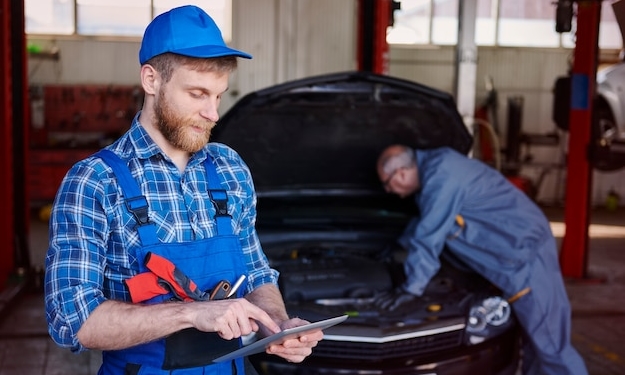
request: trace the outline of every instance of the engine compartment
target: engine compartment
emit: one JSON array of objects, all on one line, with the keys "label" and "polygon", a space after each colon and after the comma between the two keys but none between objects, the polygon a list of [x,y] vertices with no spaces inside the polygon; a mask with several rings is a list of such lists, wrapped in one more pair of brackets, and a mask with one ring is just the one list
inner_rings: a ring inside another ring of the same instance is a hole
[{"label": "engine compartment", "polygon": [[280,271],[280,287],[285,301],[293,303],[309,301],[319,299],[346,298],[362,298],[371,297],[375,294],[392,288],[392,280],[386,265],[375,260],[349,254],[345,255],[335,254],[331,255],[326,252],[317,252],[276,261],[273,265]]},{"label": "engine compartment", "polygon": [[417,326],[430,325],[449,319],[456,319],[464,324],[472,303],[494,289],[489,288],[488,283],[471,272],[459,269],[443,259],[441,269],[428,285],[423,295],[395,310],[381,309],[374,304],[375,297],[392,289],[404,281],[402,260],[405,256],[402,250],[382,244],[368,244],[367,251],[356,245],[357,251],[344,244],[315,242],[317,243],[282,245],[280,251],[269,252],[271,266],[280,272],[279,285],[289,313],[312,321],[344,314],[351,316],[340,329],[350,325],[377,327],[395,332],[415,330]]}]

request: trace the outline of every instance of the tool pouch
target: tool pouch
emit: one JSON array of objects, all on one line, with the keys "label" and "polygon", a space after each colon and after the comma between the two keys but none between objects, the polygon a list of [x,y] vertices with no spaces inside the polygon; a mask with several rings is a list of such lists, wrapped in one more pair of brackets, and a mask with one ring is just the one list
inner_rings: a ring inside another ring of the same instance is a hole
[{"label": "tool pouch", "polygon": [[240,348],[239,339],[227,340],[222,339],[217,333],[211,332],[203,332],[193,328],[189,328],[176,332],[165,339],[165,351],[164,362],[162,368],[168,370],[204,366],[212,364],[212,360]]}]

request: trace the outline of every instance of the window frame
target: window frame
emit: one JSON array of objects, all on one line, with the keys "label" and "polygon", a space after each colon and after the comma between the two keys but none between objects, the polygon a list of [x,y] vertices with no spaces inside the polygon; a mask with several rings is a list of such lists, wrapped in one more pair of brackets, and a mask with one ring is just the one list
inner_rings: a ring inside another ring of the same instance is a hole
[{"label": "window frame", "polygon": [[[145,4],[137,4],[137,8],[147,7],[148,16],[144,24],[140,26],[140,31],[133,33],[82,32],[79,30],[80,22],[80,3],[88,0],[65,0],[66,6],[71,8],[63,19],[55,24],[51,21],[50,32],[38,30],[29,32],[28,25],[29,8],[38,8],[38,14],[45,12],[40,9],[43,4],[38,0],[24,0],[25,7],[26,25],[25,32],[27,37],[42,38],[83,39],[134,41],[139,40],[143,37],[143,32],[148,23],[152,20],[159,14],[167,9],[184,4],[194,4],[206,10],[213,8],[208,6],[206,0],[145,0]],[[222,32],[224,39],[227,43],[231,41],[232,27],[232,0],[220,0],[223,5],[223,13],[218,16],[206,11],[212,15]],[[57,25],[67,22],[67,18],[71,19],[71,33],[69,25],[66,29],[69,32],[58,32],[64,28]],[[57,0],[48,0],[50,5],[44,9],[55,10],[54,5],[60,1]],[[101,1],[102,5],[106,6],[110,6],[107,1]],[[168,2],[173,5],[167,5]],[[139,27],[137,23],[135,28]],[[34,19],[39,18],[35,16]]]}]

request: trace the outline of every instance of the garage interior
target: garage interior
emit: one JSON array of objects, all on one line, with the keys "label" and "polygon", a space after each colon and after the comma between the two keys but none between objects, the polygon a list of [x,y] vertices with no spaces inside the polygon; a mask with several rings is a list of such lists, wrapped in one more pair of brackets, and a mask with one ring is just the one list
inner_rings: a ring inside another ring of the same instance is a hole
[{"label": "garage interior", "polygon": [[[623,61],[623,46],[600,48],[602,14],[625,13],[624,0],[546,1],[542,8],[561,41],[557,47],[500,45],[476,45],[476,20],[479,16],[478,0],[451,1],[456,22],[448,30],[454,42],[421,44],[389,43],[389,31],[399,19],[392,14],[406,4],[396,0],[232,0],[230,44],[254,55],[253,60],[240,63],[220,110],[224,112],[246,93],[281,82],[319,74],[352,70],[366,70],[411,80],[455,94],[459,110],[475,137],[473,155],[499,169],[544,208],[559,244],[561,264],[573,310],[573,343],[583,356],[591,375],[625,374],[625,350],[621,342],[625,331],[625,309],[620,302],[625,291],[625,198],[625,169],[621,167],[597,168],[606,148],[593,147],[592,126],[596,71]],[[38,1],[2,1],[0,8],[0,97],[4,142],[1,172],[5,181],[0,195],[6,217],[3,222],[0,273],[0,374],[96,374],[100,358],[97,352],[74,355],[55,346],[47,335],[41,293],[41,276],[47,243],[47,210],[67,169],[75,162],[111,142],[124,132],[142,102],[137,56],[141,37],[30,34],[26,32],[28,5]],[[608,151],[610,159],[625,160],[623,145],[615,141],[615,148]]]}]

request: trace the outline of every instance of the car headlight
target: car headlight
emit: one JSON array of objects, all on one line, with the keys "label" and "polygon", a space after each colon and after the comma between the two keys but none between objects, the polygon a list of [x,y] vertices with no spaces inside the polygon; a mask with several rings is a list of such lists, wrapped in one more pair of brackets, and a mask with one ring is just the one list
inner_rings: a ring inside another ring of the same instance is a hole
[{"label": "car headlight", "polygon": [[498,296],[483,299],[480,303],[473,306],[470,311],[466,330],[469,344],[476,344],[482,342],[488,338],[495,336],[504,331],[511,321],[511,306],[506,300]]}]

